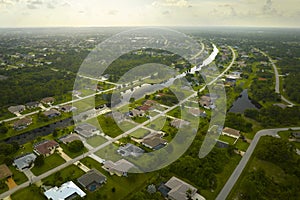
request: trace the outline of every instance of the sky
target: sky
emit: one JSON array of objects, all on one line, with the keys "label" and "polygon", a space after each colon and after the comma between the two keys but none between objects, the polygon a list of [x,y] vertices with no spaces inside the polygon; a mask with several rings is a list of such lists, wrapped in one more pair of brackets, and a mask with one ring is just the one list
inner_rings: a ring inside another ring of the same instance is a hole
[{"label": "sky", "polygon": [[0,0],[0,27],[52,27],[69,26],[73,27],[88,26],[237,26],[260,27],[300,27],[300,0]]}]

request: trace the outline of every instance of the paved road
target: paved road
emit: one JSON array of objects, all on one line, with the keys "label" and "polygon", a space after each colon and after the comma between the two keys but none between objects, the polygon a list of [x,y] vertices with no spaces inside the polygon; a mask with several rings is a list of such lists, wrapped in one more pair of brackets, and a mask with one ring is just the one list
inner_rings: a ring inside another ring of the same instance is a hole
[{"label": "paved road", "polygon": [[[260,138],[260,137],[270,135],[268,136],[279,137],[279,135],[277,133],[280,131],[285,131],[291,129],[289,128],[277,128],[275,129],[267,129],[258,131],[255,136],[251,143],[246,152],[243,156],[237,167],[235,169],[226,183],[219,194],[218,195],[216,199],[218,200],[222,200],[226,199],[228,195],[232,189],[239,177],[244,169],[252,154]],[[300,127],[294,127],[296,128],[291,128],[294,130],[300,130]]]},{"label": "paved road", "polygon": [[[275,92],[279,94],[280,94],[280,81],[277,67],[274,62],[275,61],[271,59],[271,57],[264,52],[259,49],[255,48],[255,50],[259,51],[262,54],[269,59],[269,61],[272,65],[273,68],[274,70],[276,83],[275,81]],[[281,95],[281,99],[290,105],[290,107],[293,107],[295,104],[290,101],[283,96],[284,95]]]},{"label": "paved road", "polygon": [[[34,177],[30,180],[4,193],[0,194],[1,199],[11,195],[12,194],[17,191],[28,186],[32,183],[38,182],[39,181],[45,178],[54,173],[63,169],[68,166],[69,166],[82,159],[88,156],[92,156],[94,153],[107,146],[123,137],[127,136],[128,135],[138,129],[144,127],[148,122],[149,124],[149,120],[148,120],[141,124],[140,124],[132,129],[129,130],[115,138],[102,144],[99,146],[88,151],[88,152],[81,155],[73,159],[68,161],[61,165],[55,168],[50,170],[39,176]],[[197,91],[195,93],[191,95],[177,104],[169,108],[152,118],[151,119],[152,121],[159,118],[160,117],[180,105],[187,101],[191,98],[197,95]],[[225,72],[222,73],[224,76],[224,73],[229,70],[235,61],[236,57],[234,50],[230,47],[233,53],[233,57],[232,61],[228,67],[227,67]],[[217,77],[214,80],[209,83],[210,84],[217,81],[221,77],[221,75]],[[205,86],[200,90],[204,90],[206,86]]]}]

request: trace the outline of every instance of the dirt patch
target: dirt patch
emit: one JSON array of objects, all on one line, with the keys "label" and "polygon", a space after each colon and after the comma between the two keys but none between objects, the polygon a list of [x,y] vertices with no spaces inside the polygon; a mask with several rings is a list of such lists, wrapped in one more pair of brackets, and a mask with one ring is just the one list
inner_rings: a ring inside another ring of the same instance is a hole
[{"label": "dirt patch", "polygon": [[6,182],[6,183],[10,190],[11,189],[12,189],[17,186],[17,185],[13,179],[14,178],[8,178]]}]

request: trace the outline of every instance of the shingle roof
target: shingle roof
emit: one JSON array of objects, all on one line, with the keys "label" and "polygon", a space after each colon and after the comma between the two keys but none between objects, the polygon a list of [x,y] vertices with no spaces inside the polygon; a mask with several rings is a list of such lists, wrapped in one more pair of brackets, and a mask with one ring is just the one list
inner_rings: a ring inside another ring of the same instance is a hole
[{"label": "shingle roof", "polygon": [[240,131],[232,128],[226,127],[223,129],[223,132],[229,134],[229,135],[238,136],[239,138],[240,134]]},{"label": "shingle roof", "polygon": [[3,164],[1,165],[0,166],[0,180],[4,179],[5,178],[9,177],[13,175],[9,168],[8,169],[7,165]]},{"label": "shingle roof", "polygon": [[48,141],[44,141],[38,144],[34,145],[35,150],[40,154],[43,155],[49,154],[50,153],[52,148],[57,147],[59,145],[56,141],[52,140]]},{"label": "shingle roof", "polygon": [[92,169],[90,170],[85,174],[81,176],[81,177],[77,179],[80,184],[84,187],[86,188],[91,184],[95,182],[100,185],[101,184],[106,181],[106,176],[105,176],[97,170],[96,169]]}]

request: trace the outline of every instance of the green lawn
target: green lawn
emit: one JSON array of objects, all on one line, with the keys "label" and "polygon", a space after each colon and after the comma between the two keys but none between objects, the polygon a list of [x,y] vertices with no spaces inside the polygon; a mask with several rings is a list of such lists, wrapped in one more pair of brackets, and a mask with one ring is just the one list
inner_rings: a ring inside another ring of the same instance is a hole
[{"label": "green lawn", "polygon": [[34,185],[27,187],[18,191],[11,195],[11,199],[14,200],[46,200],[46,198],[42,193],[40,189]]},{"label": "green lawn", "polygon": [[168,112],[167,115],[172,116],[176,118],[181,118],[181,110],[179,106],[174,109]]},{"label": "green lawn", "polygon": [[75,153],[69,150],[68,145],[61,143],[60,142],[60,147],[63,148],[64,153],[66,153],[70,158],[74,158],[79,156],[88,151],[87,150],[85,147],[79,152],[77,152]]},{"label": "green lawn", "polygon": [[139,129],[138,129],[130,134],[132,136],[139,139],[139,138],[143,138],[145,136],[150,133],[150,131],[142,128],[141,128]]},{"label": "green lawn", "polygon": [[16,183],[17,184],[19,185],[27,181],[28,180],[25,174],[19,171],[13,166],[9,166],[9,168],[13,174],[13,178]]},{"label": "green lawn", "polygon": [[92,137],[87,139],[87,143],[93,147],[96,147],[108,141],[103,137],[101,136],[96,135],[98,136],[94,136]]},{"label": "green lawn", "polygon": [[157,119],[153,121],[152,121],[148,124],[146,126],[152,129],[157,130],[157,131],[162,129],[163,128],[165,123],[166,123],[166,117],[162,116]]},{"label": "green lawn", "polygon": [[[80,161],[87,166],[92,168],[92,167],[97,169],[107,177],[107,183],[102,187],[96,191],[94,192],[87,192],[87,199],[95,200],[102,199],[127,199],[127,197],[135,193],[136,192],[141,190],[141,188],[146,187],[147,181],[156,174],[152,173],[138,174],[129,174],[128,177],[119,177],[115,175],[112,176],[105,171],[98,162],[90,158],[85,158]],[[114,192],[111,190],[114,188]]]},{"label": "green lawn", "polygon": [[144,116],[142,117],[136,117],[132,118],[133,121],[137,123],[142,123],[148,120],[148,118]]},{"label": "green lawn", "polygon": [[240,139],[236,142],[235,147],[238,148],[240,150],[245,152],[249,146],[250,144],[246,142],[244,142],[244,141]]},{"label": "green lawn", "polygon": [[219,140],[226,142],[232,145],[233,145],[236,139],[225,135],[220,135]]},{"label": "green lawn", "polygon": [[37,176],[42,174],[62,164],[66,161],[62,158],[56,153],[54,153],[54,154],[47,157],[45,157],[44,164],[40,167],[36,167],[36,166],[31,169],[32,173]]},{"label": "green lawn", "polygon": [[76,182],[77,178],[78,178],[84,174],[84,171],[82,170],[78,167],[74,165],[71,165],[49,176],[42,180],[43,183],[48,186],[59,186],[66,182],[72,180],[70,181]]},{"label": "green lawn", "polygon": [[99,123],[103,132],[107,135],[114,138],[123,133],[123,132],[116,123],[113,118],[100,115],[98,118]]}]

